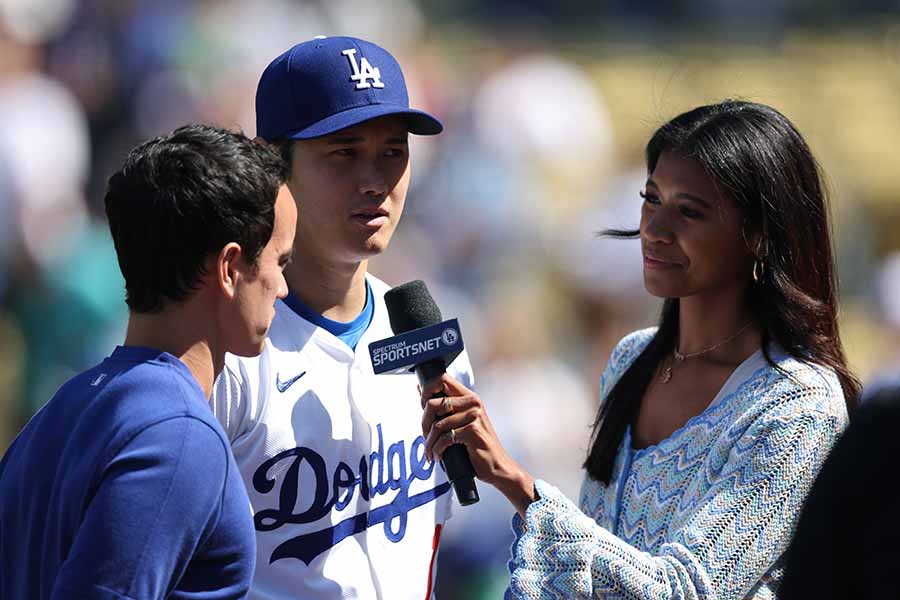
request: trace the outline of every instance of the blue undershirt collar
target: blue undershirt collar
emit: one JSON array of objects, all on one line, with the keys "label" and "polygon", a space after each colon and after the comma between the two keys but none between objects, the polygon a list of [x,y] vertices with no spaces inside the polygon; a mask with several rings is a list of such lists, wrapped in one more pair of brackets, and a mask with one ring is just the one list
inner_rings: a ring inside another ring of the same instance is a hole
[{"label": "blue undershirt collar", "polygon": [[369,326],[374,314],[374,305],[373,294],[368,281],[366,281],[366,303],[361,313],[353,320],[349,322],[340,322],[326,318],[304,303],[290,291],[283,301],[288,307],[300,317],[326,330],[349,346],[353,350]]}]

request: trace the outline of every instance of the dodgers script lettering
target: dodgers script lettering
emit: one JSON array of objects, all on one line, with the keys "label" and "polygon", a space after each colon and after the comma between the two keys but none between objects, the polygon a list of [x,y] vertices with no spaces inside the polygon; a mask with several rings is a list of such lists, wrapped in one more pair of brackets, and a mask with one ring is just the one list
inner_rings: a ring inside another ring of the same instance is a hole
[{"label": "dodgers script lettering", "polygon": [[[255,491],[275,495],[276,478],[270,476],[273,467],[285,461],[290,463],[286,471],[281,475],[276,507],[260,510],[253,516],[257,531],[270,531],[289,524],[304,524],[319,521],[333,510],[341,512],[349,506],[358,490],[362,500],[371,501],[396,489],[396,494],[391,502],[365,512],[345,518],[333,526],[296,536],[279,545],[270,557],[270,563],[285,558],[296,558],[308,565],[314,558],[346,538],[382,523],[385,535],[391,542],[399,542],[405,535],[409,511],[434,500],[449,490],[450,484],[446,482],[429,490],[410,496],[409,489],[414,480],[430,480],[435,463],[425,460],[423,436],[418,436],[407,449],[403,440],[389,444],[386,454],[381,424],[377,424],[378,450],[360,458],[356,469],[341,460],[332,469],[320,454],[308,446],[285,450],[262,463],[254,474],[252,481]],[[297,507],[298,491],[309,485],[315,485],[313,499],[308,507]],[[313,475],[301,480],[301,468],[304,464]]]}]

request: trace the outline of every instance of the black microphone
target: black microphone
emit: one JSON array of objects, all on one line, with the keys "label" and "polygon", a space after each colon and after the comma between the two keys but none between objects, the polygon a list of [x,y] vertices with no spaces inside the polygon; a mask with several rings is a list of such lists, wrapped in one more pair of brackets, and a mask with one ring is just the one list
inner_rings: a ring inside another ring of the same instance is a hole
[{"label": "black microphone", "polygon": [[[395,287],[385,293],[384,297],[392,330],[397,335],[441,323],[442,319],[440,310],[430,294],[424,282],[419,279]],[[479,502],[479,497],[475,482],[475,474],[465,446],[461,444],[453,444],[444,451],[442,460],[447,476],[454,488],[459,503],[464,506]],[[439,356],[415,365],[415,370],[421,386],[445,373],[449,362],[447,356]]]}]

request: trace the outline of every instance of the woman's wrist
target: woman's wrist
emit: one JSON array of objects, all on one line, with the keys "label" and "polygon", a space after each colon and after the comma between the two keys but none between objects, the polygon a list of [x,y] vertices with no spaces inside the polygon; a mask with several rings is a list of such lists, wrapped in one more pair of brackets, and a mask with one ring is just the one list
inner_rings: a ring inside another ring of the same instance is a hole
[{"label": "woman's wrist", "polygon": [[530,474],[516,464],[512,466],[504,476],[495,485],[498,489],[510,502],[520,514],[524,518],[527,507],[538,498],[535,487],[535,480]]}]

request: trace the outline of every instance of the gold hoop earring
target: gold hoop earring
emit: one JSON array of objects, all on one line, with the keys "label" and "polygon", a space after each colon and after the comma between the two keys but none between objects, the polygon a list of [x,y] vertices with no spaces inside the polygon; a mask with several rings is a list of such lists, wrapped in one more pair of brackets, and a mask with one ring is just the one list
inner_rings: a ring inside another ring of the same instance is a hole
[{"label": "gold hoop earring", "polygon": [[763,257],[757,256],[754,261],[753,265],[752,274],[753,281],[758,284],[759,284],[765,275],[765,263]]}]

